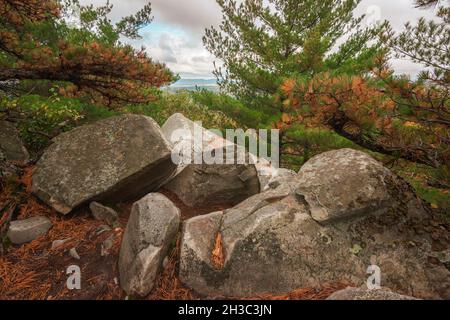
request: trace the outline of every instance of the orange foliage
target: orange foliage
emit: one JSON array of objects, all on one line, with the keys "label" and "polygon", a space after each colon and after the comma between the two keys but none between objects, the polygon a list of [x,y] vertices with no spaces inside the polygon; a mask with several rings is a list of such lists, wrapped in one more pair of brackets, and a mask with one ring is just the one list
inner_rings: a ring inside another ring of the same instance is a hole
[{"label": "orange foliage", "polygon": [[[374,69],[372,75],[366,78],[359,76],[332,76],[327,73],[317,75],[307,82],[299,82],[289,79],[281,86],[281,90],[285,96],[285,106],[289,107],[288,112],[293,115],[300,114],[301,117],[291,117],[306,124],[327,126],[339,134],[368,149],[387,154],[399,156],[411,161],[422,163],[436,167],[443,164],[450,165],[450,112],[448,92],[444,87],[438,87],[420,83],[415,83],[392,77],[392,73],[380,58],[380,65]],[[282,121],[285,126],[287,121]]]},{"label": "orange foliage", "polygon": [[222,236],[220,232],[216,236],[214,248],[212,252],[212,262],[213,266],[217,269],[219,269],[223,268],[224,264],[224,257],[222,243]]},{"label": "orange foliage", "polygon": [[15,63],[3,66],[0,70],[0,81],[5,81],[13,79],[22,80],[46,80],[67,82],[74,84],[67,90],[61,89],[61,93],[70,95],[83,96],[88,95],[101,104],[111,107],[115,104],[132,103],[144,103],[154,100],[153,96],[149,93],[149,89],[162,86],[172,81],[172,74],[163,64],[155,63],[147,55],[144,50],[136,50],[130,46],[119,44],[111,46],[103,45],[95,42],[81,44],[71,43],[65,39],[56,40],[57,48],[52,47],[45,41],[32,34],[26,26],[53,19],[59,19],[59,5],[57,1],[47,0],[42,1],[38,0],[0,0],[0,51],[15,59]]}]

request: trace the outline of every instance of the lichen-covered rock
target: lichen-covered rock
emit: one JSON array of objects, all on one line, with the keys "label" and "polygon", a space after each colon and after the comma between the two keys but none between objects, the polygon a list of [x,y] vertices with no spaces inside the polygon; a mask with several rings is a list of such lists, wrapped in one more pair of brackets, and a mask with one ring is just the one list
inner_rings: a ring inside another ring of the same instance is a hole
[{"label": "lichen-covered rock", "polygon": [[[246,164],[211,164],[195,162],[194,159],[203,159],[205,155],[222,153],[226,158],[226,146],[235,148],[234,157],[239,149],[235,144],[225,139],[213,132],[204,128],[180,114],[173,114],[161,128],[166,137],[174,146],[175,154],[179,155],[176,160],[179,164],[176,177],[170,180],[164,187],[178,196],[188,206],[223,204],[223,203],[236,204],[249,197],[258,193],[265,187],[272,176],[277,171],[267,160],[257,158],[254,154],[246,153]],[[183,155],[190,155],[191,162],[182,161]]]},{"label": "lichen-covered rock", "polygon": [[172,145],[164,138],[159,127],[155,121],[148,117],[137,115],[124,115],[110,118],[88,125],[78,127],[55,138],[37,164],[33,177],[33,191],[38,197],[61,213],[66,214],[79,206],[92,201],[123,201],[137,198],[160,187],[161,183],[174,173],[176,166],[171,160]]},{"label": "lichen-covered rock", "polygon": [[300,169],[297,193],[306,199],[312,216],[317,222],[326,223],[338,219],[344,219],[353,215],[360,215],[377,211],[385,211],[392,206],[393,200],[390,194],[389,183],[393,178],[393,174],[388,169],[365,153],[351,149],[341,149],[323,153],[311,159]]},{"label": "lichen-covered rock", "polygon": [[203,271],[208,272],[214,272],[214,267],[212,263],[212,253],[214,249],[215,241],[217,233],[220,228],[223,212],[219,211],[205,215],[195,217],[185,221],[183,225],[180,264],[180,277],[182,281],[198,291],[204,293],[208,292],[210,283],[208,283],[209,279],[207,276],[203,276]]},{"label": "lichen-covered rock", "polygon": [[28,219],[12,221],[10,224],[7,236],[13,244],[21,244],[29,242],[33,240],[46,233],[52,226],[51,221],[45,217],[40,216],[36,217],[32,217]]},{"label": "lichen-covered rock", "polygon": [[259,193],[260,187],[256,169],[253,165],[239,165],[215,164],[211,165],[205,164],[192,164],[187,166],[184,170],[163,187],[176,194],[183,203],[190,207],[220,204],[229,204],[234,205],[255,194]]},{"label": "lichen-covered rock", "polygon": [[266,190],[271,189],[275,189],[279,186],[283,184],[289,184],[296,183],[297,177],[298,179],[297,174],[295,171],[287,169],[281,168],[279,168],[279,169],[275,171],[273,175],[268,182],[265,188],[264,189]]},{"label": "lichen-covered rock", "polygon": [[15,126],[11,122],[5,121],[0,121],[0,160],[12,161],[14,162],[25,163],[29,161],[29,154],[22,142],[19,136],[19,134]]},{"label": "lichen-covered rock", "polygon": [[164,195],[157,193],[152,193],[133,204],[130,217],[124,234],[120,250],[119,261],[120,285],[129,295],[142,297],[148,294],[154,286],[154,281],[169,250],[178,232],[180,221],[180,213],[178,208],[168,199]]},{"label": "lichen-covered rock", "polygon": [[356,288],[348,287],[348,288],[338,291],[329,296],[326,300],[420,300],[410,296],[403,295],[384,289],[368,290],[370,289]]},{"label": "lichen-covered rock", "polygon": [[[185,222],[183,230],[180,266],[180,279],[188,286],[202,294],[213,297],[224,297],[252,296],[265,293],[279,294],[306,287],[318,287],[325,283],[343,281],[359,286],[366,283],[368,277],[367,268],[376,264],[381,270],[382,285],[390,288],[401,294],[424,298],[450,298],[450,271],[437,259],[431,259],[436,253],[447,249],[450,242],[448,224],[444,218],[431,214],[414,193],[410,186],[400,178],[383,170],[387,193],[386,202],[380,201],[383,209],[369,205],[363,210],[344,214],[346,219],[331,219],[324,224],[313,217],[308,197],[299,192],[302,182],[284,184],[248,199],[231,209],[191,219]],[[376,179],[364,179],[348,188],[344,176],[351,175],[352,171],[340,170],[339,166],[328,167],[328,172],[348,192],[358,194],[359,190],[377,190],[380,182]],[[340,157],[352,157],[353,153],[341,152],[334,159],[344,167],[353,159],[340,159]],[[223,252],[223,264],[216,264],[213,252]],[[370,161],[366,165],[375,167],[367,170],[379,170],[379,163]],[[341,194],[336,191],[334,200],[339,203]],[[329,208],[328,199],[324,199],[324,209]],[[323,186],[317,184],[317,190],[322,190]],[[312,186],[307,192],[315,193]],[[329,159],[329,155],[325,154],[325,159]],[[321,161],[317,157],[314,162]]]}]

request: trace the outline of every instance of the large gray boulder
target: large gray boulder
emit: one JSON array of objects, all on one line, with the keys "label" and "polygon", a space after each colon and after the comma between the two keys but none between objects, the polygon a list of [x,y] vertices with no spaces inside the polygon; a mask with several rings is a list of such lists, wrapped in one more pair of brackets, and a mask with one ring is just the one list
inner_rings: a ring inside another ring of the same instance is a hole
[{"label": "large gray boulder", "polygon": [[326,300],[418,300],[416,298],[399,294],[386,289],[377,289],[371,290],[362,288],[358,288],[348,287],[348,288],[338,291],[329,296]]},{"label": "large gray boulder", "polygon": [[215,164],[211,165],[207,164],[190,164],[173,179],[168,184],[164,185],[164,188],[176,194],[183,203],[190,207],[223,204],[235,205],[249,197],[260,192],[260,186],[255,167],[253,165]]},{"label": "large gray boulder", "polygon": [[159,188],[162,182],[172,175],[176,169],[176,165],[171,161],[172,145],[163,136],[159,127],[155,121],[149,117],[137,115],[123,115],[76,128],[55,138],[37,164],[33,177],[33,191],[38,197],[61,213],[66,214],[83,204],[93,201],[117,202],[135,199]]},{"label": "large gray boulder", "polygon": [[43,235],[52,227],[52,223],[47,217],[37,216],[22,220],[11,221],[7,235],[7,236],[13,244],[21,244],[29,242]]},{"label": "large gray boulder", "polygon": [[178,157],[178,168],[176,177],[170,180],[164,187],[178,196],[188,207],[221,204],[236,204],[247,198],[260,192],[276,169],[270,166],[269,162],[264,159],[259,159],[254,155],[245,152],[246,164],[217,164],[199,163],[194,161],[199,155],[201,160],[205,155],[222,153],[225,159],[227,152],[226,148],[234,148],[234,157],[240,149],[233,143],[223,138],[214,132],[206,129],[178,113],[171,116],[162,127],[162,131],[167,139],[174,145],[175,154],[189,154],[192,161],[182,161],[182,157]]},{"label": "large gray boulder", "polygon": [[[319,193],[325,187],[318,183],[316,194],[313,187],[304,188],[305,176],[302,169],[296,182],[286,183],[250,198],[231,209],[191,219],[184,223],[181,248],[180,279],[188,286],[200,293],[212,297],[237,296],[251,296],[266,293],[279,294],[306,287],[318,287],[325,283],[346,281],[357,286],[365,284],[368,277],[367,268],[376,264],[381,270],[381,284],[403,294],[423,298],[450,298],[450,272],[439,260],[431,257],[438,256],[449,247],[449,230],[445,219],[432,215],[416,196],[409,185],[366,155],[346,149],[317,156],[310,162],[327,164],[330,160],[337,165],[325,167],[317,166],[317,170],[325,170],[332,179],[323,176],[329,196],[338,204],[340,218],[326,220],[314,218],[312,209],[317,207],[325,212],[332,207],[330,202]],[[340,193],[340,189],[352,194],[359,194],[360,190],[378,190],[360,202]],[[367,179],[366,170],[359,170],[357,164],[368,166],[367,171],[383,175],[379,179]],[[316,177],[309,170],[311,163],[304,164],[312,180]],[[222,252],[222,263],[217,264],[217,255],[212,253]],[[346,164],[356,160],[355,168],[350,170]],[[385,193],[377,189],[385,183]],[[380,207],[373,206],[372,201],[379,203]],[[318,199],[309,196],[317,194]],[[346,196],[345,201],[340,198]]]},{"label": "large gray boulder", "polygon": [[22,142],[19,136],[18,131],[14,125],[14,124],[8,121],[0,121],[0,160],[11,161],[21,163],[25,163],[29,161],[29,154]]},{"label": "large gray boulder", "polygon": [[133,204],[130,217],[125,231],[120,250],[119,261],[120,285],[126,292],[129,295],[142,297],[148,294],[154,286],[154,282],[161,268],[163,260],[167,255],[175,239],[178,232],[180,221],[180,213],[178,208],[168,199],[164,195],[157,193],[152,193]]}]

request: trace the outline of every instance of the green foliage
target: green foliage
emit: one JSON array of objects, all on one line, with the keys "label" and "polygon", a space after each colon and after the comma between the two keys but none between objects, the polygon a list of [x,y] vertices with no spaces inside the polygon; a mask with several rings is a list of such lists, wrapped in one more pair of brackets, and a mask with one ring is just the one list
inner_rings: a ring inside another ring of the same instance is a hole
[{"label": "green foliage", "polygon": [[259,110],[250,108],[240,101],[226,94],[220,93],[216,93],[205,90],[199,90],[191,93],[192,97],[195,102],[205,106],[210,110],[216,110],[222,112],[237,122],[242,129],[252,128],[254,129],[266,127],[270,125],[270,115],[263,113]]},{"label": "green foliage", "polygon": [[[390,28],[381,34],[381,39],[393,52],[395,57],[408,59],[426,66],[431,70],[423,71],[420,75],[421,79],[430,81],[440,86],[444,86],[448,91],[450,72],[450,57],[448,44],[450,43],[450,7],[441,6],[437,12],[437,19],[429,20],[421,17],[415,25],[409,22],[405,24],[405,29],[402,33],[397,34]],[[416,1],[418,7],[428,7],[437,5],[438,1],[422,0],[423,1]]]},{"label": "green foliage", "polygon": [[[317,73],[334,69],[341,72],[357,72],[362,68],[358,64],[366,65],[378,50],[378,44],[369,45],[370,41],[384,26],[363,28],[361,24],[363,17],[353,18],[353,11],[360,1],[356,0],[275,0],[263,1],[245,0],[240,4],[231,0],[216,0],[222,9],[223,19],[219,28],[212,27],[206,30],[203,42],[209,51],[224,62],[224,68],[216,68],[215,74],[222,89],[255,108],[262,110],[269,106],[281,108],[281,104],[275,102],[273,98],[284,78],[299,75],[311,76]],[[338,47],[337,51],[331,52],[343,36],[349,36],[348,40]]]},{"label": "green foliage", "polygon": [[237,124],[234,120],[225,114],[220,110],[214,110],[210,109],[205,105],[193,99],[191,93],[187,91],[179,91],[176,93],[161,93],[156,101],[146,105],[130,105],[121,110],[123,112],[127,112],[146,115],[151,117],[161,125],[172,115],[175,113],[181,113],[186,117],[194,121],[201,121],[205,128],[215,128],[219,129],[236,128]]},{"label": "green foliage", "polygon": [[361,149],[360,147],[330,130],[323,128],[309,128],[302,125],[297,125],[289,128],[286,132],[285,147],[285,151],[282,157],[282,166],[298,171],[303,164],[311,158],[321,153],[332,150],[346,148]]},{"label": "green foliage", "polygon": [[449,169],[445,167],[433,168],[426,166],[403,161],[398,161],[392,168],[393,171],[401,176],[410,183],[421,198],[433,206],[446,210],[450,210],[450,187],[447,182],[450,181],[450,173]]},{"label": "green foliage", "polygon": [[[109,17],[114,6],[108,2],[104,5],[100,6],[88,5],[81,5],[79,0],[59,0],[62,4],[62,16],[68,19],[58,20],[59,25],[58,28],[63,34],[66,39],[73,43],[83,44],[84,43],[95,42],[107,45],[117,45],[121,36],[133,39],[140,39],[139,30],[149,24],[153,21],[151,3],[146,5],[134,15],[122,18],[119,22],[113,23]],[[74,17],[79,19],[79,27],[74,28],[73,24],[69,24],[68,21],[73,21]]]},{"label": "green foliage", "polygon": [[81,102],[75,99],[62,98],[58,96],[44,97],[36,95],[25,95],[15,99],[2,98],[0,106],[0,110],[7,111],[9,113],[16,113],[23,119],[19,123],[22,137],[31,151],[37,152],[47,146],[50,138],[61,132],[72,128],[81,122],[84,118],[83,109]]}]

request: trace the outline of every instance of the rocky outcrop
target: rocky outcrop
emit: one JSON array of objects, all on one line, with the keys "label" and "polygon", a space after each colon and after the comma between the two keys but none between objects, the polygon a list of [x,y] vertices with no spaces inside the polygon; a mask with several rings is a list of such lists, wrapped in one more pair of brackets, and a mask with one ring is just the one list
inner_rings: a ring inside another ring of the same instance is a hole
[{"label": "rocky outcrop", "polygon": [[[185,284],[202,294],[209,296],[252,296],[264,293],[284,293],[298,288],[317,287],[325,283],[346,281],[357,286],[366,283],[368,265],[378,265],[381,271],[382,284],[402,294],[423,298],[450,298],[450,273],[443,263],[431,258],[436,252],[448,249],[449,237],[448,223],[440,217],[433,216],[416,196],[409,185],[367,155],[353,150],[345,149],[320,155],[310,160],[300,171],[298,178],[250,198],[231,209],[191,219],[184,223],[181,248],[180,278]],[[217,263],[217,252],[222,254],[222,263]],[[312,168],[326,172],[315,175]],[[330,200],[323,198],[321,192],[326,192]]]},{"label": "rocky outcrop", "polygon": [[33,191],[38,197],[61,213],[65,214],[82,205],[94,201],[112,201],[117,202],[137,198],[156,189],[174,173],[176,166],[171,160],[172,145],[164,138],[159,127],[155,121],[148,117],[137,115],[124,115],[110,118],[88,125],[78,127],[55,138],[50,146],[45,152],[37,164],[33,177]]},{"label": "rocky outcrop", "polygon": [[[214,157],[221,153],[225,159],[227,151],[226,147],[235,148],[233,154],[236,158],[238,149],[235,144],[223,138],[212,131],[207,130],[180,114],[173,114],[161,128],[167,139],[173,143],[176,157],[175,161],[179,164],[177,174],[170,182],[164,185],[165,188],[174,193],[189,207],[220,204],[236,204],[249,197],[258,193],[266,186],[272,175],[276,172],[276,168],[271,167],[269,162],[264,159],[260,159],[249,153],[245,153],[246,160],[245,164],[213,164],[206,162],[195,161],[195,159],[202,159],[210,155]],[[187,161],[182,155],[189,155],[191,161]]]},{"label": "rocky outcrop", "polygon": [[415,298],[410,296],[401,295],[397,293],[384,289],[368,290],[370,289],[356,288],[348,287],[348,288],[338,291],[329,296],[326,300],[419,300]]},{"label": "rocky outcrop", "polygon": [[163,195],[158,193],[154,193],[146,196],[133,205],[131,213],[124,235],[121,246],[119,260],[120,285],[129,295],[142,297],[148,294],[154,286],[155,279],[161,267],[162,263],[175,239],[179,228],[180,218],[180,213],[178,208],[168,199]]},{"label": "rocky outcrop", "polygon": [[22,142],[19,136],[19,134],[15,126],[11,122],[5,121],[0,121],[0,160],[4,160],[8,161],[17,162],[23,164],[29,162],[29,154]]},{"label": "rocky outcrop", "polygon": [[12,221],[10,224],[7,236],[13,244],[21,244],[29,242],[43,235],[52,227],[52,223],[48,218],[39,216],[40,217],[33,217],[28,219]]}]

